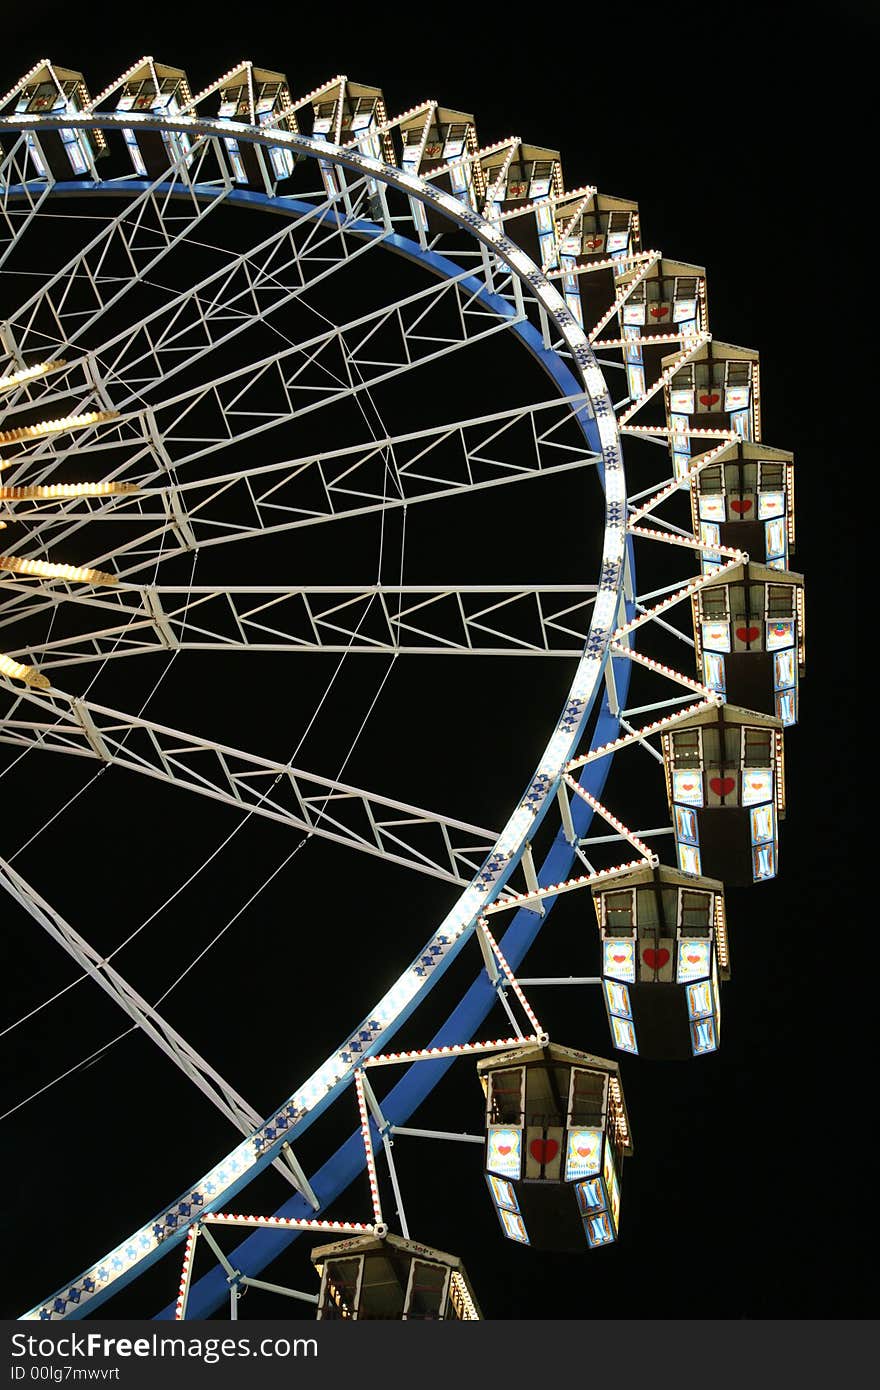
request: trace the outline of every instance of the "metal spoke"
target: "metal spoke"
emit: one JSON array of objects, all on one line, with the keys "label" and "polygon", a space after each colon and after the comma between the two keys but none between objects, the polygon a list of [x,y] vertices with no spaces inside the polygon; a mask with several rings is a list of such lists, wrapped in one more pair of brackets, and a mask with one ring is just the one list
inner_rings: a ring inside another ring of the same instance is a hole
[{"label": "metal spoke", "polygon": [[[186,160],[170,161],[168,167],[127,204],[124,215],[109,219],[92,241],[53,275],[1,325],[4,346],[22,366],[28,353],[44,351],[47,342],[74,343],[110,308],[118,303],[223,202],[233,186],[228,176],[216,178],[219,171],[217,141],[200,138]],[[73,285],[89,286],[94,303],[88,316],[68,303]],[[176,198],[172,217],[169,177],[178,191],[187,190],[186,204]],[[213,180],[199,178],[211,161]],[[120,284],[119,264],[126,268],[124,280]],[[199,183],[199,196],[191,187]]]},{"label": "metal spoke", "polygon": [[[157,381],[165,383],[209,354],[269,318],[385,242],[383,235],[352,241],[346,233],[362,209],[358,198],[349,214],[330,215],[339,198],[329,197],[285,221],[280,230],[239,255],[226,254],[226,262],[193,286],[178,292],[132,326],[91,347],[46,384],[38,398],[45,409],[71,391],[86,392],[93,389],[102,398],[109,398],[111,386],[123,404],[137,399],[139,393],[125,388]],[[8,407],[8,412],[31,406],[34,390]]]},{"label": "metal spoke", "polygon": [[[179,650],[226,652],[247,650],[300,653],[499,655],[578,657],[582,652],[596,585],[463,586],[454,584],[433,586],[122,586],[104,593],[58,595],[53,606],[92,626],[69,637],[59,636],[6,650],[15,659],[34,663],[44,670],[141,654]],[[17,608],[11,621],[20,622],[24,613],[49,607],[44,595],[31,592],[33,608]],[[26,596],[27,584],[14,585]]]},{"label": "metal spoke", "polygon": [[[295,768],[56,691],[44,693],[15,689],[2,677],[0,687],[17,697],[15,712],[0,724],[0,743],[98,759],[338,843],[461,886],[470,882],[470,875],[461,871],[469,855],[488,853],[498,836],[492,831]],[[43,719],[20,717],[26,705],[33,704],[43,713]]]},{"label": "metal spoke", "polygon": [[[171,480],[167,468],[161,476],[163,487],[150,486],[158,475],[151,469],[138,492],[107,498],[79,498],[61,503],[28,505],[17,509],[16,515],[29,523],[27,539],[18,546],[26,554],[40,553],[50,541],[55,547],[92,521],[133,520],[146,529],[121,545],[106,548],[88,563],[108,565],[124,579],[182,552],[340,519],[392,511],[413,503],[459,495],[595,464],[597,455],[586,446],[576,421],[587,418],[590,407],[583,397],[542,402],[407,433],[373,438],[362,444],[189,481]],[[150,416],[140,416],[137,421],[112,421],[93,430],[97,440],[118,439],[125,429],[155,430]],[[113,470],[110,476],[130,479],[158,441],[155,432],[149,441],[142,435],[128,463]],[[230,511],[243,519],[238,525],[229,522]],[[395,489],[389,496],[388,469]],[[175,543],[169,544],[169,529],[175,533]]]}]

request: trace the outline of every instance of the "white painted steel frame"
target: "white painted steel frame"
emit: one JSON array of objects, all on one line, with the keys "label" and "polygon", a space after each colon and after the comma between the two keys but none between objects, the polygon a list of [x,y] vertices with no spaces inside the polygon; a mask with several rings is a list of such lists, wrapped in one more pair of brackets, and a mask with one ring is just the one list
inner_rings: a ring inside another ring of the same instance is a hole
[{"label": "white painted steel frame", "polygon": [[[57,598],[24,582],[3,585],[31,602],[17,605],[13,616],[0,617],[0,628],[40,611],[76,606],[104,623],[93,630],[5,648],[8,655],[37,664],[43,670],[170,650],[308,652],[363,654],[532,655],[579,658],[586,638],[588,611],[594,600],[596,585],[367,585],[363,586],[201,585],[123,585],[100,594],[80,596],[73,585]],[[535,629],[531,639],[517,631],[517,622]],[[368,610],[373,631],[361,631]],[[452,623],[457,635],[448,635]]]},{"label": "white painted steel frame", "polygon": [[[567,761],[571,757],[607,662],[609,641],[618,624],[626,567],[626,492],[616,419],[601,372],[594,362],[585,334],[570,314],[560,296],[522,251],[495,226],[465,210],[453,196],[432,188],[424,180],[348,150],[322,144],[320,154],[340,166],[363,172],[432,206],[468,231],[512,272],[516,299],[523,304],[523,284],[537,305],[544,347],[559,344],[576,365],[595,416],[602,461],[606,500],[602,571],[589,634],[561,719],[554,730],[523,801],[513,813],[476,879],[467,887],[426,947],[440,965],[475,928],[482,911],[497,897],[547,808],[553,803]],[[349,1081],[355,1069],[343,1056],[374,1054],[426,989],[425,977],[410,966],[352,1037],[266,1123],[202,1180],[214,1190],[209,1205],[215,1206],[274,1157],[282,1144],[325,1106],[330,1095]],[[61,1314],[51,1301],[27,1316],[55,1317],[82,1313],[95,1298],[141,1266],[147,1258],[185,1236],[191,1204],[185,1196],[76,1282],[76,1304],[64,1298]],[[318,152],[309,141],[281,131],[264,132],[235,123],[207,122],[194,118],[171,121],[167,126],[201,135],[228,135],[265,144],[285,144],[310,157]],[[125,118],[94,116],[40,122],[40,128],[57,129],[60,125],[105,128],[132,126],[131,112]],[[0,129],[34,129],[30,118],[1,117]],[[365,1049],[360,1034],[371,1039]],[[145,122],[158,129],[162,122]]]}]

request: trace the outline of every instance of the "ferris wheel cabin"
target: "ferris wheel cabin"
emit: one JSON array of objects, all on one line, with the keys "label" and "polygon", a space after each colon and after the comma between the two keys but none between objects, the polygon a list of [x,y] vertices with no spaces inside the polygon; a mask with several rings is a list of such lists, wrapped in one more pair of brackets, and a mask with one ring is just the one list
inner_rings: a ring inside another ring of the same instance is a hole
[{"label": "ferris wheel cabin", "polygon": [[726,571],[693,594],[692,600],[697,659],[702,663],[704,683],[734,704],[777,716],[785,727],[797,722],[799,677],[804,671],[804,581],[801,575],[748,562]]},{"label": "ferris wheel cabin", "polygon": [[503,225],[505,233],[522,248],[536,264],[546,270],[556,264],[557,258],[554,228],[554,205],[563,193],[563,180],[559,151],[518,142],[515,146],[503,147],[487,155],[482,162],[483,174],[487,188],[485,214],[490,221]]},{"label": "ferris wheel cabin", "polygon": [[[185,71],[147,59],[127,75],[120,88],[116,106],[117,112],[134,112],[140,115],[153,114],[172,116],[186,110],[192,104],[192,95]],[[139,127],[123,129],[123,134],[135,173],[142,177],[158,177],[168,170],[169,160],[176,162],[186,159],[191,147],[190,137],[183,132],[159,131]]]},{"label": "ferris wheel cabin", "polygon": [[620,1206],[620,1178],[623,1158],[633,1151],[617,1063],[553,1044],[537,1044],[479,1061],[477,1069],[486,1097],[486,1178],[502,1229],[507,1239],[546,1250],[578,1251],[612,1243],[618,1236]]},{"label": "ferris wheel cabin", "polygon": [[[691,484],[694,531],[705,545],[718,544],[746,551],[752,561],[774,569],[787,570],[794,545],[794,466],[792,453],[760,444],[741,442],[724,450],[717,460],[700,469]],[[719,556],[703,553],[703,573],[719,564]]]},{"label": "ferris wheel cabin", "polygon": [[[390,163],[396,162],[390,133],[387,129],[387,113],[381,89],[338,78],[311,94],[309,100],[312,116],[311,138],[316,145],[327,144],[354,145],[363,155]],[[319,159],[318,163],[325,188],[331,198],[340,192],[340,170],[331,160]],[[378,182],[368,179],[370,217],[380,221],[383,212]]]},{"label": "ferris wheel cabin", "polygon": [[628,269],[628,258],[641,250],[638,209],[634,201],[608,196],[586,189],[567,194],[557,202],[555,209],[555,242],[558,247],[558,264],[562,274],[561,288],[568,309],[580,324],[588,330],[603,316],[610,302],[614,302],[616,284]]},{"label": "ferris wheel cabin", "polygon": [[[284,74],[261,69],[247,62],[223,77],[219,86],[220,104],[216,114],[219,120],[296,131],[297,125],[289,88]],[[273,195],[278,183],[292,176],[296,160],[292,151],[282,146],[266,146],[228,136],[223,142],[226,149],[233,178],[237,184]]]},{"label": "ferris wheel cabin", "polygon": [[[703,267],[663,259],[654,264],[637,261],[622,268],[617,280],[617,293],[622,294],[632,285],[625,302],[619,310],[620,334],[624,342],[624,353],[630,398],[637,401],[662,375],[664,355],[669,352],[669,344],[680,336],[683,343],[705,329],[707,322],[705,271]],[[603,331],[614,340],[613,325]]]},{"label": "ferris wheel cabin", "polygon": [[613,1042],[617,1049],[653,1059],[683,1059],[716,1051],[720,1037],[720,982],[730,977],[723,883],[716,880],[696,877],[665,866],[647,866],[591,889],[601,937],[603,991]]},{"label": "ferris wheel cabin", "polygon": [[730,886],[743,886],[776,876],[778,864],[778,821],[784,814],[783,724],[778,718],[728,704],[691,715],[662,737],[667,794],[672,815],[680,869],[687,874],[716,876]]},{"label": "ferris wheel cabin", "polygon": [[[430,178],[433,185],[453,194],[463,206],[474,212],[481,210],[487,187],[478,155],[478,141],[473,114],[431,105],[428,110],[420,108],[401,122],[400,131],[403,144],[401,167],[408,172]],[[433,208],[426,208],[413,199],[413,205],[422,209],[416,218],[419,225],[432,234],[449,232],[450,222],[437,214]]]},{"label": "ferris wheel cabin", "polygon": [[[759,355],[756,351],[712,341],[697,349],[690,360],[673,372],[665,387],[670,449],[676,478],[683,479],[691,467],[693,454],[702,452],[701,443],[694,449],[693,431],[733,432],[746,442],[760,440],[760,400]],[[671,369],[677,357],[663,359],[663,369]]]},{"label": "ferris wheel cabin", "polygon": [[310,1255],[321,1278],[317,1319],[331,1320],[481,1320],[481,1314],[464,1267],[459,1259],[443,1252],[390,1234],[383,1236],[367,1234],[315,1248]]},{"label": "ferris wheel cabin", "polygon": [[[82,73],[46,62],[38,65],[24,76],[0,104],[0,109],[11,105],[16,114],[59,116],[65,114],[74,115],[89,111],[93,105]],[[100,130],[60,129],[26,135],[26,141],[31,163],[38,177],[68,182],[72,175],[99,178],[94,161],[105,153],[107,146],[104,134]]]}]

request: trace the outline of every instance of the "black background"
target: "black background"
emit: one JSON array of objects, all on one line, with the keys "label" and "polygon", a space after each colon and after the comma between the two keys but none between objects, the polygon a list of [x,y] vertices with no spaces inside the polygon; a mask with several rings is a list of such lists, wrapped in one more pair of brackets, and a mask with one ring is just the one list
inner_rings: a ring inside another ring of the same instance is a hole
[{"label": "black background", "polygon": [[[462,7],[316,8],[292,18],[265,8],[251,18],[161,5],[134,14],[103,5],[20,14],[2,42],[3,86],[43,54],[85,73],[94,93],[143,52],[187,68],[194,91],[244,56],[286,71],[296,94],[339,72],[382,87],[391,113],[429,97],[476,114],[482,144],[512,133],[561,150],[566,182],[639,199],[644,244],[707,267],[713,335],[761,350],[764,441],[796,452],[798,545],[793,564],[808,575],[808,662],[800,725],[788,739],[788,816],[782,832],[781,877],[769,886],[728,894],[735,976],[725,990],[725,1035],[720,1055],[691,1064],[623,1064],[637,1154],[625,1172],[621,1242],[587,1257],[539,1256],[501,1241],[481,1179],[476,1147],[396,1146],[413,1235],[463,1255],[488,1317],[859,1317],[869,1312],[871,1277],[871,1002],[870,861],[859,844],[861,807],[872,799],[870,646],[872,594],[857,583],[859,552],[870,546],[873,358],[856,336],[856,306],[873,315],[869,202],[876,19],[852,4],[824,14],[792,6],[601,11]],[[402,899],[384,896],[371,864],[330,881],[332,858],[311,844],[216,948],[168,1016],[264,1109],[289,1093],[395,975],[447,900],[431,885],[400,878]],[[4,1311],[13,1316],[90,1263],[163,1205],[229,1146],[227,1128],[134,1038],[6,1120]],[[118,942],[230,831],[235,817],[211,806],[179,809],[171,795],[111,772],[16,864],[97,944]],[[238,839],[235,868],[224,856],[121,967],[149,995],[159,991],[202,944],[294,846],[289,832],[251,822]],[[4,1040],[11,1105],[107,1040],[119,1026],[111,1007],[79,987]],[[444,769],[444,730],[430,730],[434,762],[409,730],[379,724],[390,793],[405,795],[402,773],[424,750],[422,801],[479,822],[517,793],[540,743],[528,720],[528,686],[511,701],[510,760],[478,815]],[[10,956],[9,1021],[72,978],[64,960],[11,910],[2,915]],[[16,785],[3,850],[15,848],[92,773],[29,760]],[[291,686],[236,677],[254,736],[308,694],[298,672]],[[475,1131],[481,1120],[471,1075],[444,1087],[417,1122]],[[175,1255],[103,1312],[147,1316],[171,1299],[177,1280]],[[609,1051],[597,1000],[560,1005],[559,1041]],[[164,713],[182,728],[210,725],[217,693],[176,682]],[[471,702],[477,729],[491,707],[491,691],[456,673],[446,693]],[[274,1211],[280,1187],[263,1179],[238,1207]],[[558,940],[577,941],[578,911],[560,907]],[[365,1192],[357,1190],[341,1215],[366,1216]],[[585,954],[564,968],[590,974]],[[263,1317],[288,1310],[262,1303]]]}]

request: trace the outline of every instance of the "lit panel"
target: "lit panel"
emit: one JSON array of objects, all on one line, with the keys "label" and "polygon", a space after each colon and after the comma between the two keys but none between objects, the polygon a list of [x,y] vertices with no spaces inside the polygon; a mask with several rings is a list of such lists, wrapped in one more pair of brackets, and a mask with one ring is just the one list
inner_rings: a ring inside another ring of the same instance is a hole
[{"label": "lit panel", "polygon": [[775,714],[785,726],[793,725],[796,721],[796,699],[794,689],[777,692],[775,699]]},{"label": "lit panel", "polygon": [[584,1224],[588,1240],[591,1248],[612,1243],[615,1238],[608,1213],[602,1213],[585,1219]]},{"label": "lit panel", "polygon": [[679,867],[683,872],[699,876],[701,872],[701,861],[699,849],[691,845],[678,843],[678,852]]},{"label": "lit panel", "polygon": [[631,1021],[613,1016],[610,1018],[612,1037],[616,1048],[637,1055],[638,1051],[634,1027]]},{"label": "lit panel", "polygon": [[[784,560],[786,552],[786,538],[785,523],[780,520],[770,520],[765,523],[765,546],[768,563],[777,560]],[[784,564],[780,564],[774,567],[784,568]]]},{"label": "lit panel", "polygon": [[510,1239],[527,1245],[530,1243],[522,1217],[517,1213],[499,1209],[498,1213],[505,1235]]},{"label": "lit panel", "polygon": [[606,1138],[603,1165],[603,1175],[608,1204],[615,1234],[619,1225],[620,1191],[615,1163],[611,1145]]},{"label": "lit panel", "polygon": [[696,813],[693,809],[677,805],[674,808],[676,838],[685,844],[698,845],[698,829]]},{"label": "lit panel", "polygon": [[724,521],[726,516],[725,509],[725,499],[723,494],[701,494],[699,498],[699,516],[701,520],[713,521],[719,523]]},{"label": "lit panel", "polygon": [[753,877],[755,881],[759,881],[775,877],[775,858],[774,845],[770,843],[765,845],[753,848]]},{"label": "lit panel", "polygon": [[724,657],[716,652],[706,651],[703,658],[704,670],[704,682],[709,689],[723,695],[726,691],[726,686]]},{"label": "lit panel", "polygon": [[766,520],[772,518],[782,517],[785,509],[785,495],[783,491],[761,492],[758,498],[758,520]]},{"label": "lit panel", "polygon": [[717,652],[727,652],[731,651],[730,632],[730,623],[718,621],[702,622],[701,626],[703,646]]},{"label": "lit panel", "polygon": [[487,1175],[490,1187],[497,1206],[516,1213],[519,1213],[519,1205],[512,1184],[508,1182],[491,1175]]},{"label": "lit panel", "polygon": [[635,945],[631,939],[610,938],[603,941],[603,975],[628,983],[633,983],[635,979]]},{"label": "lit panel", "polygon": [[[700,541],[705,546],[716,546],[720,544],[720,525],[714,522],[700,521]],[[702,557],[702,567],[704,573],[722,562],[721,553],[704,551]]]},{"label": "lit panel", "polygon": [[689,770],[677,770],[672,772],[673,799],[676,803],[693,806],[700,807],[704,804],[703,793],[703,780],[699,771]]},{"label": "lit panel", "polygon": [[497,1126],[490,1126],[488,1132],[487,1155],[487,1171],[507,1178],[518,1179],[521,1174],[522,1150],[522,1135],[519,1129]]},{"label": "lit panel", "polygon": [[713,1018],[709,1017],[691,1023],[691,1032],[693,1055],[700,1055],[717,1050],[717,1034]]},{"label": "lit panel", "polygon": [[678,983],[684,983],[708,977],[710,973],[712,956],[712,942],[705,938],[697,939],[681,938],[678,944],[676,979]]},{"label": "lit panel", "polygon": [[597,1177],[590,1181],[578,1183],[576,1189],[577,1197],[582,1216],[605,1210],[606,1204],[605,1192],[601,1179]]},{"label": "lit panel", "polygon": [[632,365],[628,367],[628,375],[630,394],[634,399],[640,398],[645,392],[645,379],[644,370],[641,365]]},{"label": "lit panel", "polygon": [[632,1019],[632,1013],[627,985],[608,980],[604,980],[603,985],[609,1012],[614,1016],[626,1019]]},{"label": "lit panel", "polygon": [[707,979],[688,985],[686,991],[689,1017],[693,1020],[700,1019],[711,1015],[714,1011],[711,982]]},{"label": "lit panel", "polygon": [[749,402],[749,386],[735,386],[726,388],[724,398],[724,410],[729,412],[746,408]]},{"label": "lit panel", "polygon": [[773,774],[772,769],[746,769],[742,775],[742,805],[747,807],[771,800],[773,795]]},{"label": "lit panel", "polygon": [[750,817],[752,845],[758,845],[768,843],[772,841],[774,833],[774,820],[772,803],[752,808]]},{"label": "lit panel", "polygon": [[602,1144],[602,1132],[600,1128],[591,1127],[570,1130],[568,1134],[565,1167],[565,1181],[582,1178],[599,1173]]},{"label": "lit panel", "polygon": [[790,647],[775,654],[774,659],[774,690],[782,690],[795,685],[794,648]]},{"label": "lit panel", "polygon": [[731,412],[731,425],[735,432],[744,440],[748,441],[751,437],[751,428],[750,413],[748,409],[742,410]]},{"label": "lit panel", "polygon": [[783,620],[767,620],[766,650],[772,651],[791,646],[795,644],[795,619]]}]

